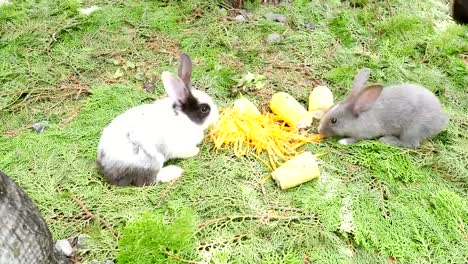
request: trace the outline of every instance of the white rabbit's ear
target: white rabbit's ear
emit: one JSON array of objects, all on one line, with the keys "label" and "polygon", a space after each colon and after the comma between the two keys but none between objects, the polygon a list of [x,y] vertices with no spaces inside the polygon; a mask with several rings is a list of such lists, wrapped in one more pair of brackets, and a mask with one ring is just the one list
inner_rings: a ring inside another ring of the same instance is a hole
[{"label": "white rabbit's ear", "polygon": [[376,85],[370,85],[363,89],[351,103],[351,110],[354,115],[357,116],[363,112],[367,111],[375,102],[378,98],[383,90],[383,86],[378,84],[374,84]]},{"label": "white rabbit's ear", "polygon": [[179,60],[178,73],[179,78],[181,78],[187,88],[187,89],[191,89],[191,83],[192,67],[192,63],[190,58],[187,54],[183,53],[180,58]]},{"label": "white rabbit's ear", "polygon": [[163,72],[161,76],[164,87],[167,94],[173,101],[180,105],[184,104],[188,99],[190,96],[190,92],[187,88],[184,82],[176,75],[170,72],[166,71],[164,72]]}]

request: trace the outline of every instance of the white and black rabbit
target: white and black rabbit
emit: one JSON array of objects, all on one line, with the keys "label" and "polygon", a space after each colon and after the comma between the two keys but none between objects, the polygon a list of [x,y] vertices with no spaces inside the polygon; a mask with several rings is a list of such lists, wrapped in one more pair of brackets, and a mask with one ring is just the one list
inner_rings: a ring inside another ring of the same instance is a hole
[{"label": "white and black rabbit", "polygon": [[55,249],[51,234],[46,223],[39,210],[24,190],[17,185],[9,176],[0,171],[0,263],[5,264],[20,264],[24,263],[31,264],[50,264],[69,263],[67,259],[63,256]]},{"label": "white and black rabbit", "polygon": [[122,186],[131,185],[141,186],[159,182],[169,182],[181,176],[184,170],[176,165],[163,166],[167,160],[177,158],[189,158],[195,156],[199,153],[198,145],[204,139],[204,131],[218,120],[219,116],[218,109],[212,98],[202,91],[193,89],[191,84],[192,62],[188,55],[182,54],[179,60],[178,75],[165,71],[161,76],[165,90],[168,96],[152,103],[133,107],[114,119],[103,131],[98,147],[97,163],[98,167],[110,184]]},{"label": "white and black rabbit", "polygon": [[345,137],[338,142],[342,144],[352,144],[360,140],[378,138],[383,143],[400,147],[417,148],[424,139],[434,136],[446,128],[449,120],[447,115],[443,113],[441,105],[437,97],[430,91],[423,87],[413,84],[403,84],[384,87],[378,84],[367,86],[365,84],[371,72],[367,67],[359,71],[355,78],[351,93],[345,100],[329,108],[319,123],[319,133],[325,136],[336,136]]}]

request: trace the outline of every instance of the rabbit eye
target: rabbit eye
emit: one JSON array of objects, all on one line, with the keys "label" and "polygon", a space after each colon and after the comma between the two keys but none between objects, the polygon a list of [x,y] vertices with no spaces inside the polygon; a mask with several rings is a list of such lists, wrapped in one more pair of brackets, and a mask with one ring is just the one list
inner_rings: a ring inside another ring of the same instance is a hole
[{"label": "rabbit eye", "polygon": [[338,121],[337,120],[336,118],[332,118],[331,121],[332,124],[334,124]]},{"label": "rabbit eye", "polygon": [[207,113],[211,110],[210,109],[209,105],[205,104],[202,104],[200,107],[200,111],[203,113]]}]

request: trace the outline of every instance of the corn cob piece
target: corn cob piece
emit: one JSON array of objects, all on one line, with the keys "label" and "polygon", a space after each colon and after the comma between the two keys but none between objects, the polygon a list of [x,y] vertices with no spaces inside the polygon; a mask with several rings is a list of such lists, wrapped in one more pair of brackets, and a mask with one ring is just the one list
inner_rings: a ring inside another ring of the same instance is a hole
[{"label": "corn cob piece", "polygon": [[305,152],[289,160],[283,164],[278,168],[272,172],[272,177],[283,190],[294,187],[311,180],[320,177],[320,172],[317,161],[314,155],[310,152]]},{"label": "corn cob piece", "polygon": [[279,116],[279,118],[283,120],[290,126],[299,129],[305,128],[311,125],[312,121],[312,115],[295,99],[290,95],[283,92],[278,93],[274,94],[270,102],[270,108],[272,112]]},{"label": "corn cob piece", "polygon": [[243,98],[238,99],[234,102],[234,106],[233,108],[235,112],[236,110],[239,114],[253,117],[257,117],[261,115],[261,114],[257,107],[250,101],[246,98],[242,97]]},{"label": "corn cob piece", "polygon": [[333,95],[331,91],[325,86],[319,86],[315,88],[314,88],[309,97],[309,112],[311,112],[314,118],[316,118],[320,119],[328,108],[330,108],[333,104]]}]

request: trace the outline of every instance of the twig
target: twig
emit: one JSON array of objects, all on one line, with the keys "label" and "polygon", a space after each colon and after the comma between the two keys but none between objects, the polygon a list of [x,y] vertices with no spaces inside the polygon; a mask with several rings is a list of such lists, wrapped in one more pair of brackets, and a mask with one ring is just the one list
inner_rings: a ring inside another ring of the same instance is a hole
[{"label": "twig", "polygon": [[63,117],[61,121],[59,122],[59,126],[63,128],[64,127],[68,124],[76,117],[79,115],[79,108],[73,112],[70,113],[72,114],[69,114]]},{"label": "twig", "polygon": [[285,207],[273,206],[269,207],[274,210],[288,211],[303,212],[304,212],[304,210],[299,208]]},{"label": "twig", "polygon": [[285,220],[289,221],[306,220],[315,220],[318,218],[317,217],[314,213],[313,215],[297,216],[270,215],[245,215],[227,216],[211,219],[204,223],[198,225],[198,228],[202,229],[207,227],[208,226],[222,222],[228,221],[247,220],[260,220],[268,222],[269,221],[276,221]]},{"label": "twig", "polygon": [[48,220],[60,220],[68,218],[75,219],[79,219],[88,218],[88,216],[84,213],[80,213],[82,214],[70,215],[56,215],[52,217],[48,218]]},{"label": "twig", "polygon": [[200,262],[189,260],[183,259],[177,256],[163,247],[163,248],[160,249],[169,257],[177,261],[184,263],[195,264],[199,264]]},{"label": "twig", "polygon": [[165,199],[169,193],[170,191],[174,189],[174,184],[177,180],[175,181],[171,181],[165,189],[162,194],[159,202],[157,206],[157,207],[161,207]]},{"label": "twig", "polygon": [[336,52],[337,47],[339,43],[339,39],[338,41],[337,39],[331,50],[328,51],[325,56],[328,59],[330,59],[332,55]]},{"label": "twig", "polygon": [[17,129],[18,130],[9,130],[5,132],[5,135],[9,137],[14,137],[18,135],[18,134],[28,130],[32,128],[32,126],[31,125],[27,125]]},{"label": "twig", "polygon": [[0,111],[13,110],[26,101],[30,101],[31,103],[46,99],[56,101],[57,105],[64,101],[64,98],[75,96],[76,99],[80,94],[84,93],[89,94],[92,92],[86,87],[74,87],[69,86],[65,87],[40,88],[27,90],[18,91],[11,93],[0,94],[0,97],[9,97],[16,98],[7,105],[0,109]]},{"label": "twig", "polygon": [[386,0],[387,4],[389,8],[390,15],[393,16],[394,16],[394,14],[391,4],[390,0]]},{"label": "twig", "polygon": [[303,72],[305,76],[312,76],[312,74],[309,69],[308,69],[306,65],[298,66],[280,65],[272,65],[273,68],[282,69],[291,69],[297,71]]},{"label": "twig", "polygon": [[218,245],[226,244],[229,243],[233,242],[237,242],[249,236],[249,234],[239,234],[241,235],[237,235],[232,238],[225,240],[220,241],[218,242],[214,242],[207,244],[200,244],[197,248],[198,251],[204,250],[215,247]]},{"label": "twig", "polygon": [[385,195],[384,193],[385,191],[383,187],[381,182],[377,179],[373,179],[375,180],[373,181],[380,193],[380,205],[382,213],[385,219],[387,219],[389,215],[388,214],[388,210],[385,205]]},{"label": "twig", "polygon": [[91,219],[95,219],[101,222],[105,227],[111,231],[116,239],[119,239],[119,235],[118,233],[108,222],[97,215],[94,214],[90,212],[83,202],[75,196],[74,197],[73,195],[69,197],[79,206],[80,206],[86,215],[88,217]]},{"label": "twig", "polygon": [[47,53],[50,53],[51,50],[57,41],[57,36],[63,32],[64,31],[66,31],[75,27],[81,25],[81,22],[73,22],[60,28],[55,31],[51,36],[48,44],[45,50],[46,50]]}]

